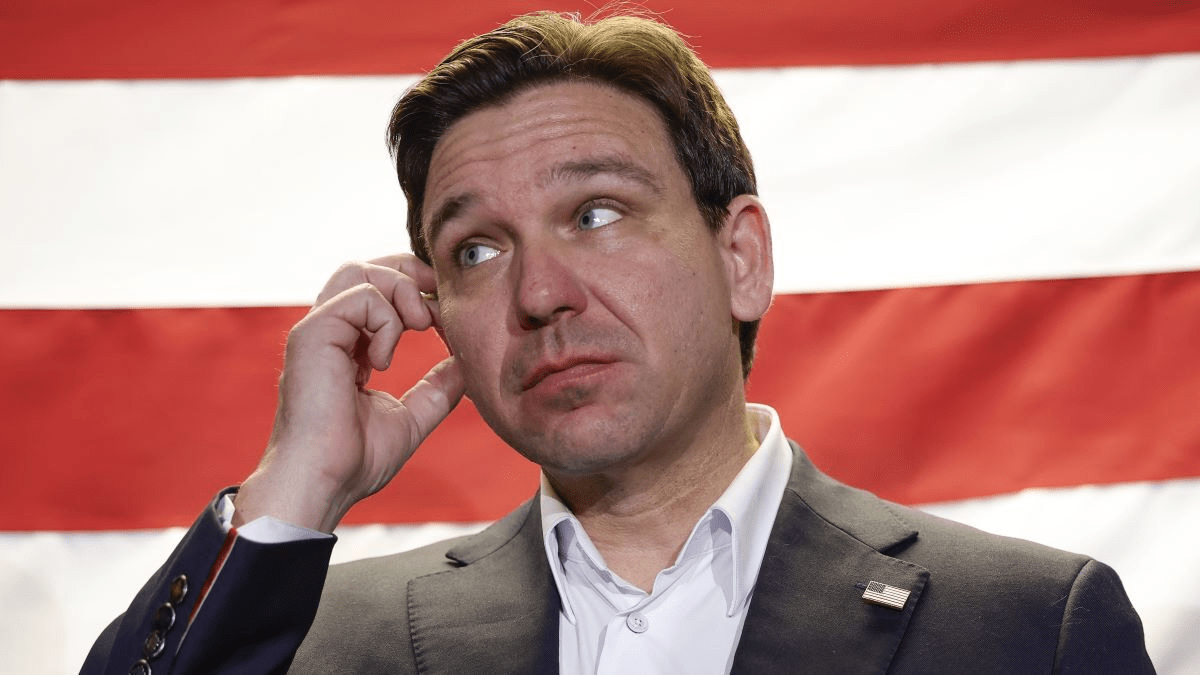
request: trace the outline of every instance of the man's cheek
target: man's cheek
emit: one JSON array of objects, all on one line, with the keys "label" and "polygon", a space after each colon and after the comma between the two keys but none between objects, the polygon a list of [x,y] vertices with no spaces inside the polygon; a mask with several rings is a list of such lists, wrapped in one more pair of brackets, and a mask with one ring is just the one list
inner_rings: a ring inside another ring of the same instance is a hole
[{"label": "man's cheek", "polygon": [[462,325],[459,320],[460,315],[455,304],[443,299],[440,306],[439,319],[434,328],[451,355],[460,356],[460,360],[466,346],[466,342]]},{"label": "man's cheek", "polygon": [[465,378],[465,395],[478,406],[482,403],[486,404],[489,395],[497,390],[497,384],[488,373],[488,369],[484,368],[480,359],[481,355],[469,348],[469,344],[454,340],[452,336],[447,341],[447,347],[457,360]]}]

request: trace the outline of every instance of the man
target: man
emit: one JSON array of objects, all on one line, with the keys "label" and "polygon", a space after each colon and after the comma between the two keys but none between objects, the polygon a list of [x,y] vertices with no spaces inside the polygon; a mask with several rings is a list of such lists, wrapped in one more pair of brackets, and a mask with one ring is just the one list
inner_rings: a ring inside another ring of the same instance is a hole
[{"label": "man", "polygon": [[[770,227],[738,127],[703,65],[672,30],[646,19],[614,18],[590,25],[557,14],[525,16],[462,44],[396,105],[390,131],[415,254],[342,267],[289,336],[275,427],[262,463],[237,492],[218,497],[127,611],[101,637],[83,669],[91,672],[480,672],[781,672],[1152,671],[1136,616],[1112,570],[1085,557],[984,534],[879,500],[825,478],[784,436],[775,413],[743,398],[757,323],[771,301]],[[544,469],[540,495],[479,535],[379,559],[327,568],[334,527],[354,503],[385,486],[465,392],[502,439]],[[371,371],[388,368],[402,332],[437,328],[452,353],[400,399],[366,388]]]}]

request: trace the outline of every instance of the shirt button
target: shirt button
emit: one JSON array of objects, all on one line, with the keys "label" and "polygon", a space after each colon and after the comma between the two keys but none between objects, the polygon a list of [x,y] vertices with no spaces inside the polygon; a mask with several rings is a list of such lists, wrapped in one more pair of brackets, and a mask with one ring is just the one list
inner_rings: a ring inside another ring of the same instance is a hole
[{"label": "shirt button", "polygon": [[648,620],[644,615],[635,612],[627,616],[626,621],[626,625],[632,632],[640,634],[645,632],[648,628]]}]

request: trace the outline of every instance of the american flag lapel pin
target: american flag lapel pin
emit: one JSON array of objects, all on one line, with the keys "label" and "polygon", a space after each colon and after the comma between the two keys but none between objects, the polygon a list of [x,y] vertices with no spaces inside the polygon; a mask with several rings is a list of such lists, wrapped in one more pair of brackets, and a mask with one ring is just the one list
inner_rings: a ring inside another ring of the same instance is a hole
[{"label": "american flag lapel pin", "polygon": [[910,594],[910,591],[871,580],[865,587],[862,597],[864,601],[897,610],[902,610]]}]

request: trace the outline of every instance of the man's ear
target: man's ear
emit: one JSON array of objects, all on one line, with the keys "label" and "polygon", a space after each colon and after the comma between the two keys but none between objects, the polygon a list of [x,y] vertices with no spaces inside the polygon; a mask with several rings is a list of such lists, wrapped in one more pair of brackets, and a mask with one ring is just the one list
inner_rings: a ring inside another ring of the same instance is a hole
[{"label": "man's ear", "polygon": [[770,226],[765,209],[757,197],[744,194],[734,198],[727,207],[728,213],[724,228],[718,234],[730,288],[732,317],[739,321],[748,322],[760,319],[770,305],[773,289],[773,263]]}]

